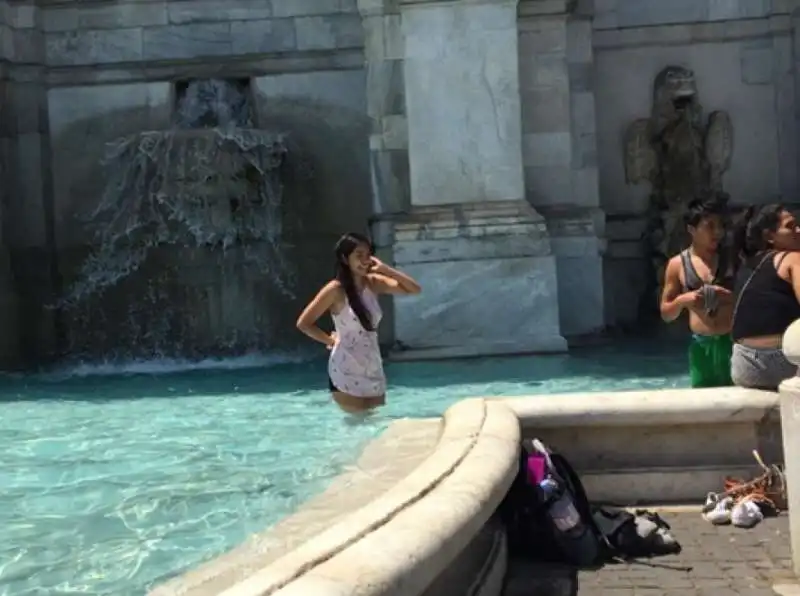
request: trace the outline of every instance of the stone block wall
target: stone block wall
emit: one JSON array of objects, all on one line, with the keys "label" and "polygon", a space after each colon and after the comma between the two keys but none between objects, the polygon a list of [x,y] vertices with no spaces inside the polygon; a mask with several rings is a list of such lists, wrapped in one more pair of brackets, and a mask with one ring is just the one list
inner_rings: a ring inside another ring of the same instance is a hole
[{"label": "stone block wall", "polygon": [[591,21],[589,15],[572,12],[567,2],[553,12],[534,1],[522,0],[520,4],[519,28],[520,78],[522,102],[523,150],[527,199],[536,207],[550,207],[567,205],[591,208],[598,206],[596,124],[594,95]]},{"label": "stone block wall", "polygon": [[[56,323],[42,306],[53,301],[89,242],[75,218],[93,205],[103,181],[97,161],[107,140],[142,129],[168,126],[174,99],[174,82],[199,77],[251,78],[260,125],[290,133],[317,178],[306,190],[321,208],[307,218],[308,258],[321,263],[307,291],[328,272],[328,244],[346,228],[365,229],[368,216],[404,213],[412,209],[407,98],[407,46],[400,3],[383,0],[0,0],[0,173],[2,181],[0,295],[19,297],[22,344],[0,347],[0,364],[10,350],[36,361],[54,352]],[[736,203],[766,201],[780,195],[794,202],[798,191],[797,66],[793,49],[798,42],[799,0],[519,0],[517,13],[522,165],[526,199],[546,217],[557,262],[561,326],[567,335],[585,334],[606,325],[634,322],[640,310],[630,302],[648,275],[640,240],[649,188],[625,184],[622,139],[629,122],[650,114],[653,76],[671,62],[694,69],[705,112],[722,108],[730,113],[735,129],[734,162],[724,180]],[[503,56],[482,52],[491,75],[503,80],[510,65],[491,66]],[[430,45],[419,43],[410,48],[414,57]],[[453,116],[442,99],[443,118]]]},{"label": "stone block wall", "polygon": [[553,252],[556,256],[561,329],[566,336],[580,336],[600,331],[606,324],[602,253],[605,248],[604,216],[599,208],[597,121],[594,92],[594,54],[592,46],[591,11],[572,2],[542,2],[538,0],[521,0],[519,4],[519,51],[523,138],[522,149],[527,200],[545,215],[552,237]]},{"label": "stone block wall", "polygon": [[[348,189],[358,203],[369,202],[369,176],[366,163],[363,63],[364,30],[354,0],[233,0],[221,3],[208,0],[167,0],[145,3],[132,0],[117,2],[45,2],[42,11],[42,26],[50,92],[50,118],[53,124],[56,231],[59,246],[76,246],[84,242],[73,216],[87,207],[98,191],[97,161],[105,141],[142,129],[168,127],[174,97],[171,82],[197,77],[250,78],[264,124],[321,146],[326,142],[309,138],[309,126],[318,125],[332,136],[364,145],[356,166],[342,166],[342,175],[360,179],[360,184],[341,184],[340,195]],[[317,171],[333,168],[325,162],[309,165]],[[366,219],[368,213],[362,207],[356,214]],[[73,149],[78,146],[86,148],[79,157]],[[337,146],[339,156],[349,149]],[[327,186],[336,187],[328,175]],[[327,140],[330,155],[332,139]]]},{"label": "stone block wall", "polygon": [[52,298],[54,290],[52,282],[53,262],[50,258],[49,244],[52,218],[48,201],[49,184],[49,147],[41,20],[41,11],[34,0],[11,0],[0,4],[0,136],[3,196],[2,205],[2,244],[5,248],[0,267],[0,287],[13,287],[13,295],[6,295],[1,316],[9,316],[7,324],[2,323],[4,349],[0,355],[0,363],[11,367],[32,359],[38,351],[49,353],[53,347],[53,316],[42,307]]},{"label": "stone block wall", "polygon": [[[348,228],[366,231],[371,205],[363,52],[364,28],[354,0],[167,0],[147,2],[132,0],[0,0],[0,171],[3,177],[2,241],[8,248],[8,258],[0,254],[0,307],[5,288],[17,284],[7,295],[20,298],[22,342],[6,350],[0,346],[0,368],[8,362],[5,351],[39,363],[57,352],[57,324],[47,307],[63,292],[91,241],[79,219],[95,205],[104,179],[98,160],[107,141],[131,132],[168,127],[175,97],[173,82],[199,77],[251,78],[260,125],[288,133],[303,156],[303,171],[315,180],[303,190],[325,207],[305,218],[306,256],[318,264],[310,270],[313,285],[329,274],[331,240]],[[16,337],[9,326],[0,321],[4,340]]]},{"label": "stone block wall", "polygon": [[797,167],[796,74],[792,46],[796,29],[792,14],[798,7],[796,0],[674,0],[666,3],[653,0],[594,0],[593,31],[595,100],[597,128],[600,204],[609,219],[609,242],[605,268],[608,320],[632,324],[640,309],[631,307],[631,289],[643,281],[648,269],[643,262],[639,232],[644,229],[643,216],[649,191],[648,185],[632,186],[625,183],[623,136],[630,121],[650,115],[653,79],[660,69],[672,63],[690,68],[695,71],[700,101],[706,114],[719,108],[730,113],[734,128],[734,153],[730,170],[724,177],[724,185],[735,204],[767,202],[780,196],[794,202],[798,190]]},{"label": "stone block wall", "polygon": [[46,5],[43,10],[43,27],[45,34],[47,64],[53,66],[105,65],[170,60],[198,60],[211,57],[256,56],[275,53],[357,49],[363,46],[363,30],[354,0],[231,0],[222,3],[209,0],[164,0],[159,2],[70,2]]}]

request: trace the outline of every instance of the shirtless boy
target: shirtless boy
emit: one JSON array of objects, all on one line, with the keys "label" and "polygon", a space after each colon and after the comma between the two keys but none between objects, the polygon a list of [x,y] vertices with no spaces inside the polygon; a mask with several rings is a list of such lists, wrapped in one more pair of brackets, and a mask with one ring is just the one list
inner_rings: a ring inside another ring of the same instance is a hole
[{"label": "shirtless boy", "polygon": [[731,385],[730,363],[732,348],[731,333],[733,304],[731,263],[721,246],[724,236],[724,205],[718,202],[695,200],[688,207],[684,220],[691,239],[690,246],[668,262],[660,306],[661,316],[665,322],[674,322],[685,309],[689,315],[689,326],[692,333],[689,349],[689,366],[692,387],[715,387]]}]

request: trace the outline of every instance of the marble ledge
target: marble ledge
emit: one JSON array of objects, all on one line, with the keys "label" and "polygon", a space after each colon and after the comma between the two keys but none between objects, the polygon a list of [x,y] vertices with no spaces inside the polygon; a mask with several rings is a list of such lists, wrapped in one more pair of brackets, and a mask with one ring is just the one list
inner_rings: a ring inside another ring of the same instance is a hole
[{"label": "marble ledge", "polygon": [[601,210],[583,210],[583,212],[560,212],[541,209],[540,213],[545,217],[548,232],[551,238],[560,237],[591,237],[602,239],[606,237],[606,224],[605,217]]},{"label": "marble ledge", "polygon": [[438,222],[447,222],[512,217],[520,219],[525,218],[532,221],[544,221],[542,215],[525,200],[517,200],[489,201],[465,202],[455,202],[437,205],[413,206],[410,212],[393,214],[384,214],[375,219],[391,223],[399,227],[406,225],[424,224],[428,225]]},{"label": "marble ledge", "polygon": [[567,16],[573,13],[577,4],[577,0],[519,0],[519,5],[518,14],[520,19],[543,16],[547,17],[563,15]]},{"label": "marble ledge", "polygon": [[690,424],[709,424],[725,422],[740,423],[758,423],[776,410],[779,404],[779,393],[735,387],[706,389],[675,389],[597,393],[581,393],[560,395],[558,400],[544,400],[536,397],[506,398],[496,398],[513,410],[518,417],[523,428],[607,427],[624,426],[656,426]]},{"label": "marble ledge", "polygon": [[530,239],[544,239],[548,237],[546,220],[525,202],[506,202],[494,204],[488,202],[474,205],[466,204],[452,206],[413,208],[409,214],[394,215],[378,218],[373,222],[392,243],[412,243],[418,241],[441,241],[479,239],[505,237],[524,237]]},{"label": "marble ledge", "polygon": [[[471,241],[430,243],[427,247],[422,243],[396,247],[396,262],[416,278],[425,289],[422,294],[394,301],[395,338],[399,345],[413,351],[420,357],[435,355],[451,357],[474,355],[549,352],[567,350],[559,328],[558,288],[555,258],[549,254],[535,255],[518,253],[535,248],[534,244],[522,238],[511,238],[516,242],[479,242]],[[498,255],[499,250],[513,245],[518,254]],[[543,248],[548,248],[548,243],[541,243]]]},{"label": "marble ledge", "polygon": [[552,256],[554,251],[550,239],[546,237],[520,235],[516,236],[488,236],[481,238],[468,238],[462,237],[434,240],[418,239],[403,241],[397,241],[391,246],[393,262],[402,268],[424,264],[429,267],[462,262],[496,261],[526,259],[533,259]]},{"label": "marble ledge", "polygon": [[459,238],[481,238],[503,236],[512,236],[547,237],[547,228],[544,222],[528,222],[505,218],[505,220],[493,220],[482,222],[450,222],[430,225],[398,226],[395,230],[394,238],[396,242],[412,242],[418,240],[449,240]]},{"label": "marble ledge", "polygon": [[46,67],[40,64],[22,64],[6,61],[0,57],[0,81],[7,81],[23,83],[40,83],[45,84],[46,74]]},{"label": "marble ledge", "polygon": [[[518,5],[521,0],[397,0],[397,4],[402,7],[405,6],[414,7],[428,5],[446,4],[449,5],[489,5],[493,4]],[[527,1],[541,2],[560,1],[562,0],[529,0]]]},{"label": "marble ledge", "polygon": [[677,24],[619,29],[615,28],[603,29],[595,28],[593,38],[593,47],[599,50],[643,46],[703,43],[758,38],[770,35],[792,33],[792,24],[790,16],[781,15],[767,19],[749,19],[743,20]]},{"label": "marble ledge", "polygon": [[[452,563],[454,554],[467,547],[495,510],[515,477],[518,463],[519,426],[513,414],[500,404],[471,399],[461,401],[445,411],[442,432],[432,452],[401,480],[359,508],[342,517],[311,540],[298,545],[282,557],[235,576],[235,583],[215,589],[203,579],[181,586],[180,578],[153,590],[150,596],[207,596],[212,593],[228,596],[261,596],[265,594],[314,594],[318,596],[420,594]],[[493,464],[487,473],[487,461]]]},{"label": "marble ledge", "polygon": [[133,83],[165,80],[220,76],[231,77],[256,77],[283,74],[343,70],[362,70],[364,63],[363,51],[359,49],[344,50],[293,52],[260,55],[204,57],[179,61],[155,60],[132,63],[64,66],[39,69],[40,76],[52,87],[70,87],[78,85]]}]

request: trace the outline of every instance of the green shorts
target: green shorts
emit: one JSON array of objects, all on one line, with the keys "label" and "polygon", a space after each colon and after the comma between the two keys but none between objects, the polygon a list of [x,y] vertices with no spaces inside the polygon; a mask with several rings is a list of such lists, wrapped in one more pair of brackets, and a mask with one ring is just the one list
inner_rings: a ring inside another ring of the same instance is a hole
[{"label": "green shorts", "polygon": [[715,336],[707,336],[693,335],[691,339],[688,352],[691,386],[695,388],[731,386],[731,359],[733,343],[730,334]]}]

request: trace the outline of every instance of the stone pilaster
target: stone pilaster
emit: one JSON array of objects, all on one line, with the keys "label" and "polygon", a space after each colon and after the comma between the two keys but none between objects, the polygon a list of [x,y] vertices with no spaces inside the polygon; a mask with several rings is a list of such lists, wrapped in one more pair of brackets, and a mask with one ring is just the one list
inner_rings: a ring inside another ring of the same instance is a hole
[{"label": "stone pilaster", "polygon": [[492,201],[414,208],[410,214],[393,221],[393,258],[397,266],[413,275],[424,286],[421,295],[396,299],[394,312],[395,358],[436,358],[536,352],[564,352],[567,346],[559,327],[559,310],[555,260],[552,254],[547,226],[544,218],[523,201]]},{"label": "stone pilaster", "polygon": [[50,160],[51,154],[48,119],[47,88],[45,77],[45,51],[40,8],[34,0],[9,3],[11,43],[5,46],[11,51],[8,60],[8,76],[5,97],[9,121],[8,152],[9,171],[5,217],[5,241],[13,274],[18,305],[17,318],[19,325],[18,359],[28,365],[39,365],[57,355],[56,312],[46,307],[58,298],[58,275],[53,232],[53,200]]},{"label": "stone pilaster", "polygon": [[[0,337],[0,367],[4,368],[10,360],[13,360],[17,353],[18,329],[15,323],[17,309],[13,279],[6,247],[5,228],[9,226],[6,215],[11,165],[11,133],[10,126],[12,118],[6,97],[8,88],[7,71],[7,62],[11,56],[6,55],[7,49],[0,43],[0,326],[4,330]],[[6,21],[6,15],[10,13],[7,2],[0,0],[0,39],[11,36],[10,24]]]},{"label": "stone pilaster", "polygon": [[555,263],[545,220],[524,199],[517,50],[516,0],[468,0],[430,1],[400,0],[402,29],[411,208],[407,214],[377,218],[381,244],[397,265],[416,277],[425,288],[420,296],[398,298],[394,303],[395,356],[417,358],[566,350],[566,345],[559,328],[559,310]]},{"label": "stone pilaster", "polygon": [[605,326],[603,270],[603,253],[605,249],[605,216],[600,208],[597,157],[591,15],[582,13],[572,0],[519,0],[519,53],[522,106],[522,149],[525,177],[526,197],[547,219],[557,263],[562,333],[569,336],[591,334]]},{"label": "stone pilaster", "polygon": [[46,181],[49,177],[48,158],[46,91],[43,73],[44,49],[38,4],[31,0],[9,3],[0,2],[0,43],[0,161],[2,165],[2,243],[3,253],[0,257],[0,326],[3,330],[0,348],[0,368],[18,366],[24,359],[33,364],[40,359],[39,345],[48,345],[53,336],[52,313],[44,311],[43,306],[49,295],[52,267],[46,237]]},{"label": "stone pilaster", "polygon": [[[364,29],[364,46],[366,77],[367,112],[370,120],[369,154],[373,220],[370,227],[380,258],[391,259],[391,228],[386,222],[398,213],[408,213],[411,205],[410,195],[408,141],[406,115],[404,75],[404,49],[398,0],[356,0]],[[380,341],[386,345],[394,344],[394,300],[387,298],[382,300],[384,323],[380,329]]]},{"label": "stone pilaster", "polygon": [[365,32],[365,49],[367,84],[367,109],[371,122],[370,145],[370,157],[373,209],[375,214],[388,214],[404,212],[410,208],[408,143],[404,89],[401,17],[396,0],[357,0]]},{"label": "stone pilaster", "polygon": [[422,2],[410,0],[401,3],[403,33],[405,41],[405,77],[410,165],[411,199],[414,206],[517,200],[524,198],[522,169],[517,26],[517,0],[472,0]]}]

